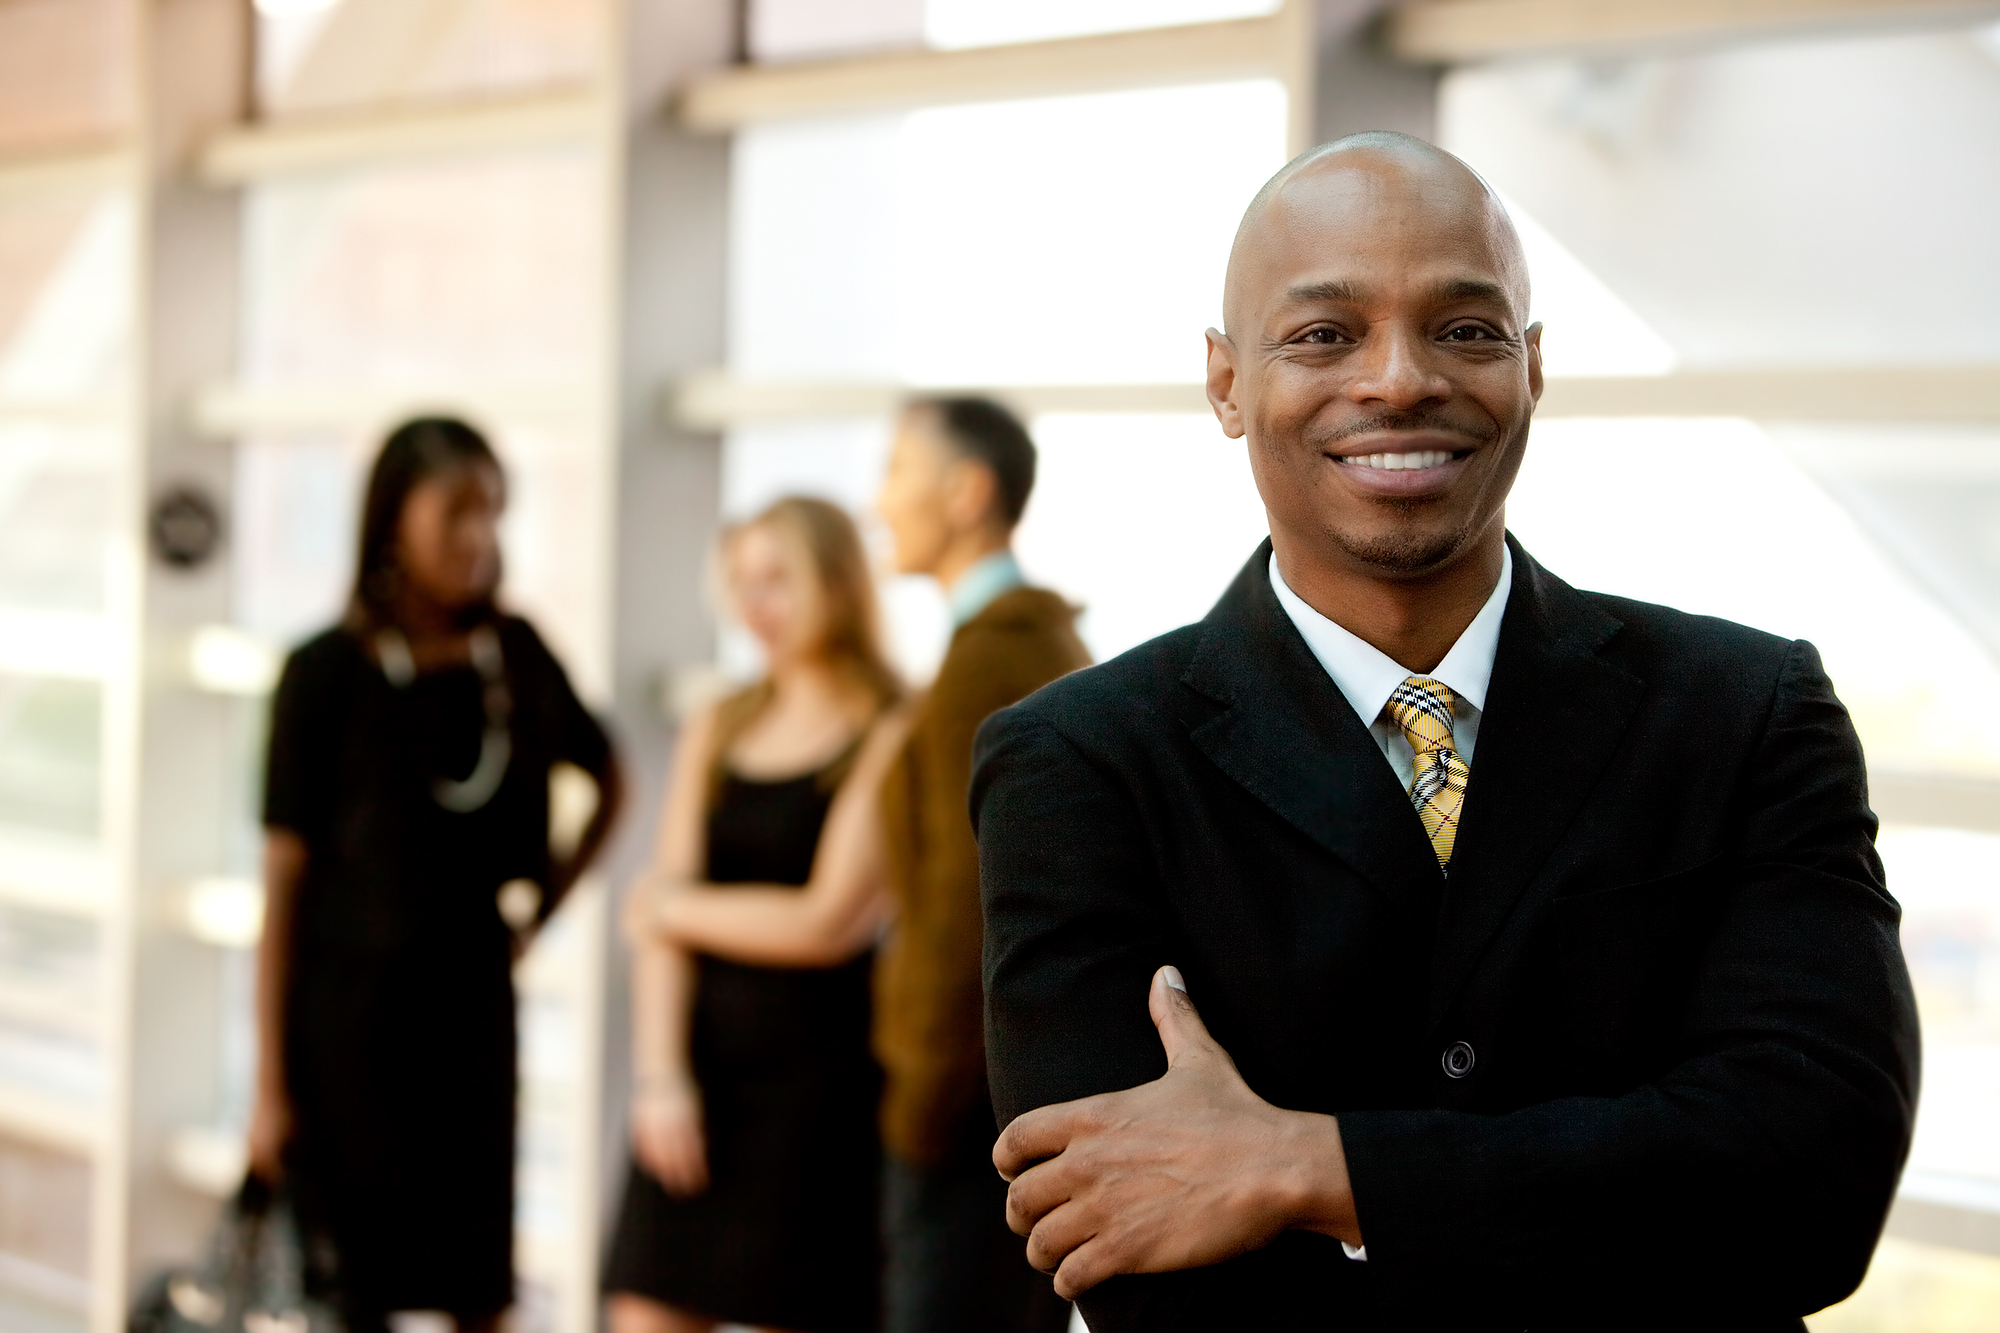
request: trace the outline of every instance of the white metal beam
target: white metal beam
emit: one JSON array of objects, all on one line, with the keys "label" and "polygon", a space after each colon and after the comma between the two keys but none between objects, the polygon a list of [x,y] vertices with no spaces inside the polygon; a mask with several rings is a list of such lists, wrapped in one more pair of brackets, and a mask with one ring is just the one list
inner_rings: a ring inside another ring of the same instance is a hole
[{"label": "white metal beam", "polygon": [[0,1134],[87,1157],[97,1154],[105,1139],[104,1119],[98,1108],[81,1106],[64,1099],[46,1096],[11,1082],[0,1084]]},{"label": "white metal beam", "polygon": [[1764,420],[1949,421],[2000,421],[2000,366],[1969,366],[1697,371],[1658,376],[1551,378],[1536,415],[1546,417],[1745,417]]},{"label": "white metal beam", "polygon": [[28,395],[0,392],[0,425],[15,423],[54,424],[68,426],[121,426],[126,420],[130,405],[117,397],[83,397],[48,395]]},{"label": "white metal beam", "polygon": [[916,51],[774,66],[741,66],[698,78],[682,89],[676,108],[682,123],[698,131],[721,132],[764,121],[1264,76],[1310,81],[1311,18],[1306,5],[1290,0],[1280,11],[1266,17],[1176,26],[1028,43],[944,51]]},{"label": "white metal beam", "polygon": [[114,870],[108,853],[98,841],[64,834],[24,829],[10,829],[0,832],[0,902],[89,919],[102,918],[112,900]]},{"label": "white metal beam", "polygon": [[1418,0],[1401,6],[1390,16],[1390,49],[1407,60],[1450,64],[1562,51],[1675,47],[1744,41],[1793,33],[1848,27],[1927,25],[1969,23],[2000,13],[1995,0]]},{"label": "white metal beam", "polygon": [[199,153],[199,175],[212,184],[237,184],[271,176],[407,158],[519,148],[554,142],[589,141],[606,123],[598,93],[574,89],[527,98],[489,99],[351,116],[300,117],[233,129],[210,140]]},{"label": "white metal beam", "polygon": [[312,385],[269,387],[224,383],[210,386],[196,395],[190,407],[191,424],[202,434],[217,438],[330,429],[372,433],[419,414],[457,414],[488,422],[516,418],[569,422],[586,419],[594,409],[589,388],[575,385],[441,386],[426,389],[377,386]]},{"label": "white metal beam", "polygon": [[959,389],[906,386],[882,383],[767,383],[736,381],[719,372],[690,377],[668,391],[663,405],[668,418],[691,430],[717,430],[742,422],[810,417],[855,417],[887,414],[912,395],[970,392],[993,396],[1028,416],[1052,412],[1205,413],[1210,409],[1200,384],[995,386]]},{"label": "white metal beam", "polygon": [[[1551,378],[1536,415],[1543,417],[1744,417],[1767,420],[2000,422],[2000,366],[1689,372],[1665,376]],[[852,417],[884,414],[910,394],[948,391],[877,383],[765,383],[736,381],[718,372],[690,377],[668,391],[668,416],[693,429],[717,429],[745,421],[809,417]],[[1129,385],[991,386],[965,390],[992,394],[1030,415],[1051,412],[1155,413],[1209,411],[1202,385],[1196,383]]]},{"label": "white metal beam", "polygon": [[1923,1243],[2000,1256],[2000,1184],[1985,1180],[1913,1170],[1906,1173],[1886,1225],[1887,1233]]},{"label": "white metal beam", "polygon": [[1885,822],[2000,832],[2000,781],[1889,771],[1870,771],[1869,778],[1870,806]]},{"label": "white metal beam", "polygon": [[62,153],[0,153],[0,200],[50,193],[81,192],[104,188],[127,180],[135,160],[129,149],[116,143],[94,145]]}]

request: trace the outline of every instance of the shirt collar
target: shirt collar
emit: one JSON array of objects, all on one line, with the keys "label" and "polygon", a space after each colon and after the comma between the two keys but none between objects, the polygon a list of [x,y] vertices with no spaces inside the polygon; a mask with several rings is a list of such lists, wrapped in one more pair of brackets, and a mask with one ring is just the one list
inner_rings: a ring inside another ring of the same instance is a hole
[{"label": "shirt collar", "polygon": [[1366,726],[1374,724],[1396,687],[1412,675],[1424,674],[1445,684],[1468,706],[1483,712],[1512,578],[1511,550],[1503,546],[1503,567],[1493,592],[1436,669],[1426,674],[1411,671],[1302,601],[1283,581],[1273,553],[1269,567],[1270,581],[1282,607],[1313,653]]},{"label": "shirt collar", "polygon": [[997,597],[1025,584],[1023,574],[1011,550],[1003,549],[983,558],[967,569],[952,586],[948,594],[948,602],[954,628],[964,625],[984,611]]}]

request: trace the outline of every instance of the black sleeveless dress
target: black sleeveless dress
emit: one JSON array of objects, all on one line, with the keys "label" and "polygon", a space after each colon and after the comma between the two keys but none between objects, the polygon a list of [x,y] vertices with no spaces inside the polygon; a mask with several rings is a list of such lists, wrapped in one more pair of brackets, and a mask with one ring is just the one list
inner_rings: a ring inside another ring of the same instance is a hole
[{"label": "black sleeveless dress", "polygon": [[[606,1290],[640,1295],[720,1320],[816,1333],[866,1333],[876,1327],[880,1276],[877,1110],[881,1077],[870,1052],[870,954],[832,968],[770,968],[698,955],[690,1051],[703,1099],[710,1185],[702,1195],[676,1199],[634,1161],[607,1264]],[[725,775],[707,820],[707,879],[714,884],[805,884],[835,788],[851,762],[852,751],[821,771],[777,783]]]}]

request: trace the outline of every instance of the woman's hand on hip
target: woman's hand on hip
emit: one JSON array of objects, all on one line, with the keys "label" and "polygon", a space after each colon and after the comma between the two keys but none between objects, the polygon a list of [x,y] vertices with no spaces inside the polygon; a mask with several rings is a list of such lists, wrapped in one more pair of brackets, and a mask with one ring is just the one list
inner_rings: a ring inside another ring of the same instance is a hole
[{"label": "woman's hand on hip", "polygon": [[247,1153],[249,1169],[261,1179],[271,1183],[282,1179],[284,1154],[292,1138],[294,1127],[293,1112],[288,1095],[281,1089],[260,1089],[255,1099],[248,1136]]}]

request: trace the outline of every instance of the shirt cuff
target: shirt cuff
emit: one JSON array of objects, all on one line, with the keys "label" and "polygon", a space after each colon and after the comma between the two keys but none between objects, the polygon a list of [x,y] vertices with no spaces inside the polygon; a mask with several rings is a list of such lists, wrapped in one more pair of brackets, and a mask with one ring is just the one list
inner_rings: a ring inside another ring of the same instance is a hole
[{"label": "shirt cuff", "polygon": [[1341,1241],[1341,1247],[1347,1259],[1359,1262],[1367,1262],[1368,1257],[1365,1244],[1357,1246]]}]

